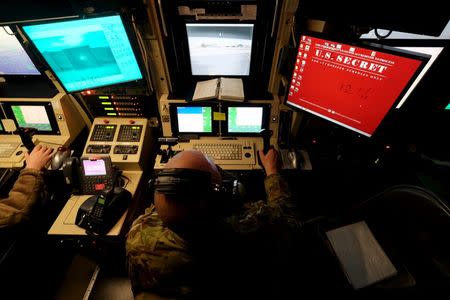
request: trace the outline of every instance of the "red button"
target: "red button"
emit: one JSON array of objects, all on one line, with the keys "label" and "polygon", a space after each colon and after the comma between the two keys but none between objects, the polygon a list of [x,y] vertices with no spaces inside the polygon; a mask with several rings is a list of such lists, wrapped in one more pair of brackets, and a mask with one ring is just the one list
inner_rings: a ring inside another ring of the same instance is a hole
[{"label": "red button", "polygon": [[131,124],[135,124],[135,121],[133,120],[129,120],[130,125]]},{"label": "red button", "polygon": [[103,183],[98,183],[100,184],[95,184],[95,190],[101,190],[105,189],[105,184]]},{"label": "red button", "polygon": [[107,123],[108,125],[109,121],[108,119],[104,119],[103,121],[106,125]]}]

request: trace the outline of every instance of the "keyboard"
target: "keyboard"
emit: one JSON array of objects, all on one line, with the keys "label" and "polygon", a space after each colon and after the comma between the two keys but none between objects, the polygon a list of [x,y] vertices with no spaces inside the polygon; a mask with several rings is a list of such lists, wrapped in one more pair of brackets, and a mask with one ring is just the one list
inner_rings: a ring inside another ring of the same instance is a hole
[{"label": "keyboard", "polygon": [[190,146],[193,150],[197,150],[202,152],[206,156],[213,160],[216,164],[221,165],[233,165],[246,164],[244,165],[256,164],[254,145],[251,141],[241,140],[198,140],[190,142]]},{"label": "keyboard", "polygon": [[18,143],[0,143],[0,158],[9,158],[15,151],[18,148],[20,144]]}]

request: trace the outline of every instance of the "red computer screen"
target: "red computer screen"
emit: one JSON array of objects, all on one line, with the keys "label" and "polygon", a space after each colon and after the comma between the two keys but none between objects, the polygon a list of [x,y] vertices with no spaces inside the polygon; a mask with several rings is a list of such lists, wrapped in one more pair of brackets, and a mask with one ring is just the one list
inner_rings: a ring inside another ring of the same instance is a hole
[{"label": "red computer screen", "polygon": [[357,132],[370,137],[379,125],[394,103],[408,85],[422,64],[422,59],[393,54],[382,49],[355,46],[314,37],[303,35],[300,39],[299,48],[288,94],[287,103],[293,106],[307,111]]}]

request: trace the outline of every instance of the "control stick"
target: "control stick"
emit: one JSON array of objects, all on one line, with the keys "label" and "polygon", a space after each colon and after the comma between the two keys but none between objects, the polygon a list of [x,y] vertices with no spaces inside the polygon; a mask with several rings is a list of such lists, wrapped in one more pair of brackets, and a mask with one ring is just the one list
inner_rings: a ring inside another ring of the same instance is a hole
[{"label": "control stick", "polygon": [[263,151],[266,155],[270,148],[270,139],[272,135],[273,131],[269,129],[262,129],[260,132],[261,137],[262,135],[263,141]]},{"label": "control stick", "polygon": [[18,134],[20,136],[22,143],[28,151],[29,152],[31,153],[35,146],[34,142],[32,141],[32,137],[37,131],[38,130],[34,128],[24,127],[18,127],[14,133],[14,134]]}]

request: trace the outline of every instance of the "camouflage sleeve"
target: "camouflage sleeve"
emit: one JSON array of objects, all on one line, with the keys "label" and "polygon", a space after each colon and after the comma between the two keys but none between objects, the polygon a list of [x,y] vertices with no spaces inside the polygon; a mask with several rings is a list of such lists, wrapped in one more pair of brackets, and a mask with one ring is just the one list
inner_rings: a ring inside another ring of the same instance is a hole
[{"label": "camouflage sleeve", "polygon": [[126,250],[128,271],[134,293],[136,294],[147,291],[169,296],[182,296],[190,293],[190,286],[185,281],[188,276],[186,276],[192,262],[192,257],[187,253],[185,242],[173,232],[162,226],[162,224],[153,208],[149,208],[146,213],[135,220],[127,236],[126,245]]},{"label": "camouflage sleeve", "polygon": [[7,198],[0,201],[0,228],[14,225],[20,223],[23,219],[28,217],[32,207],[34,205],[38,198],[43,185],[43,181],[39,170],[31,169],[23,169],[21,172],[13,187],[9,193]]},{"label": "camouflage sleeve", "polygon": [[267,196],[267,202],[261,200],[247,205],[246,210],[242,213],[228,218],[228,222],[237,232],[246,233],[255,231],[268,224],[286,225],[293,228],[299,228],[300,224],[297,217],[296,211],[296,207],[287,184],[279,174],[274,174],[265,178],[265,188]]}]

